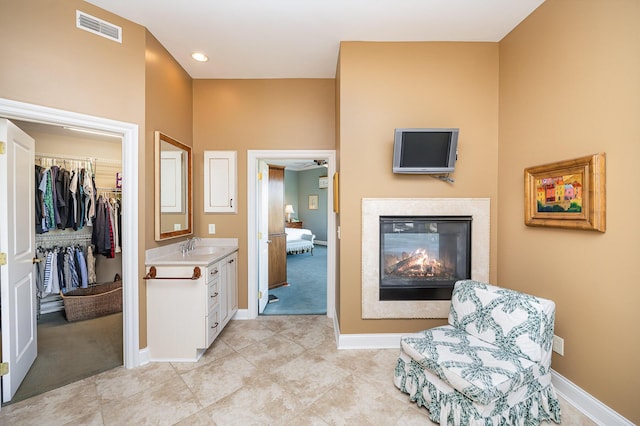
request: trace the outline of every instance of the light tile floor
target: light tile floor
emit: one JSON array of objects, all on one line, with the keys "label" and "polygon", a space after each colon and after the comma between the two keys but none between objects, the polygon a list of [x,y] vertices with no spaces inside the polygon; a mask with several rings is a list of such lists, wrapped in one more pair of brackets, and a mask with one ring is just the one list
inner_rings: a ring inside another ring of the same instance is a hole
[{"label": "light tile floor", "polygon": [[[331,320],[324,316],[263,316],[253,321],[231,321],[212,346],[197,363],[153,363],[130,371],[120,367],[26,400],[3,407],[0,413],[0,425],[280,425],[407,425],[430,424],[426,410],[409,401],[408,396],[395,388],[391,379],[399,350],[337,350]],[[595,424],[561,399],[562,425],[587,425]]]}]

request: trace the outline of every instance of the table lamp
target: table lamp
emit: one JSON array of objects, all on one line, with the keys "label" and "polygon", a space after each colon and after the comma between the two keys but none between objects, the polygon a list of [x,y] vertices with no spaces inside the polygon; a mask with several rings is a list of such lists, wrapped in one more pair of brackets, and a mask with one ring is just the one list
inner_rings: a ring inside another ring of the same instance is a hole
[{"label": "table lamp", "polygon": [[287,215],[287,222],[291,222],[291,216],[294,212],[293,207],[292,205],[286,205],[284,211]]}]

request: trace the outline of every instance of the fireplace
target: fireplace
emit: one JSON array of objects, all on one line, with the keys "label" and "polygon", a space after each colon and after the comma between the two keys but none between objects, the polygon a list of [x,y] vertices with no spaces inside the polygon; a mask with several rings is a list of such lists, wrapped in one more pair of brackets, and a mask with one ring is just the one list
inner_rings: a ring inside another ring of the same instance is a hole
[{"label": "fireplace", "polygon": [[471,216],[380,216],[380,269],[379,300],[450,300],[455,281],[471,278]]},{"label": "fireplace", "polygon": [[[438,220],[465,217],[470,218],[468,237],[455,237],[460,240],[469,238],[467,259],[462,258],[454,262],[446,252],[451,252],[453,248],[438,248],[437,253],[440,263],[446,263],[447,269],[451,269],[452,261],[455,268],[454,276],[465,277],[480,281],[489,282],[490,235],[490,200],[486,198],[363,198],[362,203],[362,263],[361,267],[362,319],[374,319],[447,318],[449,312],[450,298],[442,299],[437,297],[430,300],[419,300],[411,298],[391,300],[381,300],[380,280],[383,275],[392,275],[383,271],[384,265],[382,254],[386,251],[381,245],[385,244],[380,219],[384,217],[399,218],[395,234],[406,236],[414,232],[409,232],[413,218],[435,220],[436,224],[413,225],[413,231],[422,227],[429,230],[438,230],[439,238],[449,239],[449,231],[443,232],[450,225],[442,226]],[[442,284],[433,277],[426,277],[420,285],[435,287]],[[415,251],[416,247],[410,246],[401,251],[408,253]],[[462,247],[456,242],[456,251],[463,251]],[[463,272],[467,267],[471,268],[467,275]],[[393,222],[389,226],[393,230]],[[389,240],[389,245],[394,237]]]}]

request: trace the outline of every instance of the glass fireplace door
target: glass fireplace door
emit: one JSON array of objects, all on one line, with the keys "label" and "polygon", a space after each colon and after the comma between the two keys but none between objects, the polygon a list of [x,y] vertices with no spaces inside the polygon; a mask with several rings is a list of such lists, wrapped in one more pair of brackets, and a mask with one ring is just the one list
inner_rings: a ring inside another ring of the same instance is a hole
[{"label": "glass fireplace door", "polygon": [[468,216],[451,216],[441,217],[425,216],[421,217],[389,216],[380,216],[380,300],[449,300],[456,280],[471,278],[471,226],[472,218]]}]

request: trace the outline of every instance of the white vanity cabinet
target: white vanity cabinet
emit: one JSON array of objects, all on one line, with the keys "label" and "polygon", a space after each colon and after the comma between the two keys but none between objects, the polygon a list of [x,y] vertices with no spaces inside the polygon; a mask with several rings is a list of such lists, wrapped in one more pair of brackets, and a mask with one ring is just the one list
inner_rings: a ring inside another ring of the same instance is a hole
[{"label": "white vanity cabinet", "polygon": [[[151,361],[173,361],[182,362],[197,361],[212,343],[237,310],[237,250],[207,264],[184,261],[168,264],[147,265],[146,283],[147,287],[147,334],[149,357]],[[154,277],[149,276],[152,266],[155,270]]]}]

